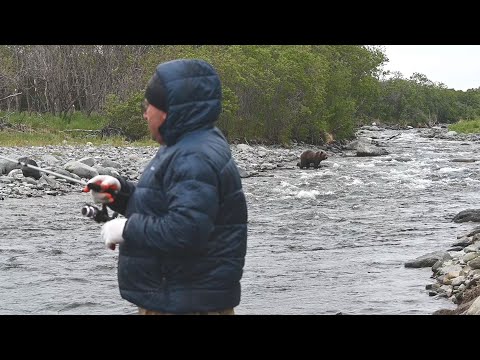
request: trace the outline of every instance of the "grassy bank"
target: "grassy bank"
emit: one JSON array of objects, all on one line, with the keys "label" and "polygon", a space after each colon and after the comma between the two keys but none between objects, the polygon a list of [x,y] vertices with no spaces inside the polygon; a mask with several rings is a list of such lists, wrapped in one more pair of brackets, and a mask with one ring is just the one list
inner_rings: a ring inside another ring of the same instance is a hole
[{"label": "grassy bank", "polygon": [[101,137],[101,131],[107,124],[106,118],[99,116],[92,116],[88,117],[79,113],[71,115],[65,118],[54,116],[47,114],[7,113],[0,113],[0,146],[33,146],[60,145],[65,143],[73,145],[76,144],[86,144],[88,141],[95,145],[109,144],[115,146],[155,146],[159,144],[147,138],[133,142],[128,142],[121,136]]},{"label": "grassy bank", "polygon": [[460,121],[449,125],[448,128],[449,131],[455,131],[458,133],[480,133],[480,119],[476,119],[478,120]]},{"label": "grassy bank", "polygon": [[[147,137],[141,140],[133,142],[126,141],[124,137],[116,136],[101,137],[101,130],[107,125],[108,121],[105,117],[99,116],[86,116],[80,113],[75,113],[64,118],[47,114],[10,113],[0,112],[0,146],[38,146],[67,144],[76,145],[86,144],[88,141],[97,146],[104,144],[116,146],[158,146],[158,144]],[[480,118],[479,120],[463,121],[449,125],[447,129],[461,133],[480,133]]]}]

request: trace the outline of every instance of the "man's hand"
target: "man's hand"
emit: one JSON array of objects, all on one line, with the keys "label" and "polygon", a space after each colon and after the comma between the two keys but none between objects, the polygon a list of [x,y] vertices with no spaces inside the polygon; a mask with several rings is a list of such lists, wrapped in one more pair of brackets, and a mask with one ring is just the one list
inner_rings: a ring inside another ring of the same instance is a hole
[{"label": "man's hand", "polygon": [[117,244],[121,244],[124,240],[122,235],[127,219],[123,218],[118,218],[107,222],[102,226],[101,235],[102,239],[105,243],[106,248],[113,250],[115,250]]},{"label": "man's hand", "polygon": [[[87,183],[87,188],[91,189],[92,196],[95,203],[109,204],[114,202],[114,196],[110,193],[111,192],[117,192],[121,189],[121,185],[119,181],[115,177],[107,175],[98,175],[90,179]],[[89,184],[94,184],[100,187],[100,191],[89,188]],[[109,192],[105,192],[106,190],[111,191]]]}]

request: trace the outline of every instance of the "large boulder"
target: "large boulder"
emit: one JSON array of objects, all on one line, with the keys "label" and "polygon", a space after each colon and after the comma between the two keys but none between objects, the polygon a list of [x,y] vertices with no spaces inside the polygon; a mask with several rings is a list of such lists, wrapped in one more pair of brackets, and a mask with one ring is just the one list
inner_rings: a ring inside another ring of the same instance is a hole
[{"label": "large boulder", "polygon": [[403,265],[407,268],[417,268],[432,267],[438,260],[442,259],[445,253],[440,251],[438,252],[433,252],[419,257],[413,260],[407,262]]},{"label": "large boulder", "polygon": [[388,151],[383,148],[378,147],[373,145],[362,142],[360,142],[357,147],[357,152],[356,156],[359,157],[369,157],[387,155],[389,154]]},{"label": "large boulder", "polygon": [[470,221],[475,222],[480,222],[480,210],[478,209],[468,209],[458,213],[453,219],[453,221],[457,223],[461,223]]},{"label": "large boulder", "polygon": [[99,175],[98,171],[92,167],[78,161],[71,161],[67,163],[66,163],[64,167],[66,170],[73,174],[75,174],[82,178],[86,178],[89,179],[94,177],[95,176]]},{"label": "large boulder", "polygon": [[[21,168],[24,177],[31,177],[37,180],[40,179],[41,175],[39,170],[30,168],[31,167],[23,166]],[[23,157],[18,159],[19,162],[21,162],[38,167],[37,163],[34,160],[27,157]]]}]

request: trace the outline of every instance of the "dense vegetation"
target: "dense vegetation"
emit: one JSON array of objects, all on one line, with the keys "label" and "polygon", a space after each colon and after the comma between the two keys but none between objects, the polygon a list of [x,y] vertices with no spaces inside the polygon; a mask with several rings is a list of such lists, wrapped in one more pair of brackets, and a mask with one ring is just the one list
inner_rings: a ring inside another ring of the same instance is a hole
[{"label": "dense vegetation", "polygon": [[102,135],[115,134],[131,141],[147,139],[147,129],[141,113],[141,102],[145,85],[158,63],[178,58],[202,58],[213,63],[223,82],[223,109],[218,125],[231,141],[240,141],[287,144],[293,141],[315,144],[349,138],[359,125],[372,122],[416,126],[428,126],[438,123],[452,123],[480,118],[480,88],[463,91],[448,89],[444,84],[435,83],[418,73],[407,79],[399,73],[387,75],[382,69],[388,60],[380,46],[340,45],[246,45],[199,45],[185,46],[119,45],[2,45],[0,51],[0,130],[8,131],[14,123],[16,131],[23,121],[31,129],[36,124],[58,124],[58,131],[81,129],[88,124],[91,130],[103,130]]}]

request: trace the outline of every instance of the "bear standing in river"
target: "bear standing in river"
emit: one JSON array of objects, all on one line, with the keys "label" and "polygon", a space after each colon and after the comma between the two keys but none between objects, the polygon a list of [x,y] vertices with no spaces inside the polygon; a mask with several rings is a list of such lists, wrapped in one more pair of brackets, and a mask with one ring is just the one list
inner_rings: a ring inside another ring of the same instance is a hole
[{"label": "bear standing in river", "polygon": [[328,156],[326,152],[322,150],[323,151],[319,151],[315,152],[311,150],[307,150],[302,153],[300,157],[300,162],[296,164],[302,169],[305,167],[308,169],[310,166],[312,163],[315,169],[319,167],[321,161],[322,161],[328,158]]}]

